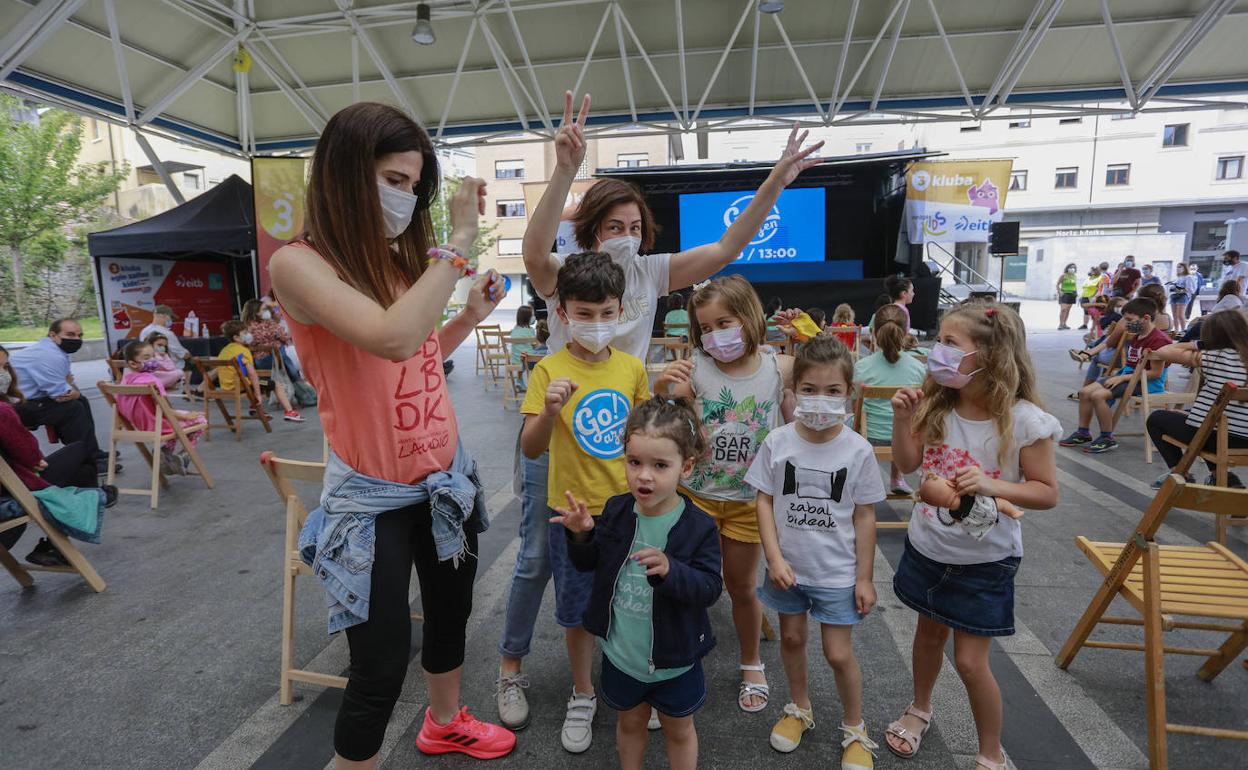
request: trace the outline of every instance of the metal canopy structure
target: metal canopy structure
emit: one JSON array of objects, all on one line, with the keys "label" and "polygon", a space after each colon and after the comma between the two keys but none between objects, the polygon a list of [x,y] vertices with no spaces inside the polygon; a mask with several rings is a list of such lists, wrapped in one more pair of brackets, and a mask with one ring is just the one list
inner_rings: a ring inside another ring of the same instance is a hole
[{"label": "metal canopy structure", "polygon": [[1024,111],[1060,115],[1104,111],[1245,107],[1225,95],[1248,91],[1248,0],[787,0],[781,13],[760,12],[758,0],[430,0],[436,43],[418,46],[411,38],[418,3],[331,0],[0,0],[0,85],[45,102],[245,156],[307,150],[331,114],[358,99],[388,101],[419,119],[443,144],[549,137],[557,126],[564,89],[593,92],[592,130],[701,131],[768,126],[796,116],[813,125],[909,121],[1002,119]]}]

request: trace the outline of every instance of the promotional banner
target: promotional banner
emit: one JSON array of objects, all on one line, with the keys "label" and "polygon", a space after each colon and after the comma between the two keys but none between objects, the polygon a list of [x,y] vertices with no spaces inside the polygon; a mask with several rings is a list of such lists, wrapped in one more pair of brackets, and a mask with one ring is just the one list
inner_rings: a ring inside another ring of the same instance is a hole
[{"label": "promotional banner", "polygon": [[1012,160],[958,160],[917,162],[912,164],[907,174],[906,211],[909,241],[913,244],[929,243],[987,242],[990,224],[1002,220],[1012,166]]},{"label": "promotional banner", "polygon": [[[756,235],[737,258],[735,264],[770,264],[792,262],[822,262],[825,257],[825,190],[821,188],[798,188],[783,190]],[[722,192],[683,194],[679,196],[680,230],[680,248],[684,250],[717,241],[754,198],[754,192]]]},{"label": "promotional banner", "polygon": [[173,325],[173,332],[183,334],[182,323],[192,311],[202,325],[206,324],[214,335],[219,333],[220,325],[233,317],[231,278],[224,263],[210,261],[142,259],[124,257],[99,257],[100,290],[107,320],[105,331],[111,351],[121,339],[137,336],[144,327],[151,323],[154,307],[161,304],[168,305],[179,318]]},{"label": "promotional banner", "polygon": [[270,292],[268,264],[273,252],[303,232],[304,226],[306,176],[306,158],[253,158],[252,173],[256,219],[258,274],[261,296]]}]

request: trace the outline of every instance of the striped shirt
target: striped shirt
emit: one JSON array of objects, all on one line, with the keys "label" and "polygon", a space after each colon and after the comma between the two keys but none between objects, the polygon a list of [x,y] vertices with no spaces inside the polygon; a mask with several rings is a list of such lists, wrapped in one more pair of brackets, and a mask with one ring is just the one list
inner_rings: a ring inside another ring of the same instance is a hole
[{"label": "striped shirt", "polygon": [[[1248,372],[1234,347],[1215,350],[1202,350],[1200,361],[1204,382],[1190,410],[1186,423],[1191,426],[1198,427],[1207,415],[1223,384],[1229,381],[1241,386],[1248,380]],[[1230,433],[1241,438],[1248,438],[1248,404],[1231,402],[1227,407],[1226,412]]]}]

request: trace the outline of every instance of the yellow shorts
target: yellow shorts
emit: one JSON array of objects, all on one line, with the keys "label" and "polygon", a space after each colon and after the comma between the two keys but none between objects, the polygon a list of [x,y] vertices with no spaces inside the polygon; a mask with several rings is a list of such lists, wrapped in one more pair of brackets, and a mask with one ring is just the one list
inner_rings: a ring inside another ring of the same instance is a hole
[{"label": "yellow shorts", "polygon": [[736,541],[755,544],[761,543],[756,514],[755,501],[726,501],[703,498],[685,489],[680,490],[689,497],[693,503],[713,517],[721,535]]}]

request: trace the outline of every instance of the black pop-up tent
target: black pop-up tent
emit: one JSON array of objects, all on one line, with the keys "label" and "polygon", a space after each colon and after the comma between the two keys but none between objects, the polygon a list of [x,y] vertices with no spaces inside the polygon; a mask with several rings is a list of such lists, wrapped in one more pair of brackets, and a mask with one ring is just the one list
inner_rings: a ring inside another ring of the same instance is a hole
[{"label": "black pop-up tent", "polygon": [[125,337],[134,336],[150,322],[154,305],[169,305],[179,317],[173,331],[184,335],[182,323],[191,312],[215,334],[223,322],[237,316],[243,302],[257,295],[256,228],[252,186],[235,174],[218,185],[176,208],[135,223],[88,235],[88,250],[93,259],[105,333],[111,350]]}]

